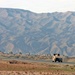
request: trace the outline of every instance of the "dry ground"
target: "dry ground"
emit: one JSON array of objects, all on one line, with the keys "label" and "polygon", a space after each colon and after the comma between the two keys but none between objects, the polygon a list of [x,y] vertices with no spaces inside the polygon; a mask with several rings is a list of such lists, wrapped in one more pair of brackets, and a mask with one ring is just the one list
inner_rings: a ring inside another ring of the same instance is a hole
[{"label": "dry ground", "polygon": [[36,62],[32,63],[28,62],[16,61],[17,60],[6,61],[0,60],[0,75],[75,75],[75,65],[56,65],[52,64],[40,63],[34,63]]}]

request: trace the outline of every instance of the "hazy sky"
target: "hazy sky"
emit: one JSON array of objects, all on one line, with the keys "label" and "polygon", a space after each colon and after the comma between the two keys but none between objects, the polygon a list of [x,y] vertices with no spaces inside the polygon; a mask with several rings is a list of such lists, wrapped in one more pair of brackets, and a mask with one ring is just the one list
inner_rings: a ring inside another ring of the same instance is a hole
[{"label": "hazy sky", "polygon": [[46,12],[57,12],[55,11],[60,12],[71,11],[75,11],[75,0],[0,0],[0,7],[4,8],[2,7],[7,8],[18,8],[28,10],[39,13]]}]

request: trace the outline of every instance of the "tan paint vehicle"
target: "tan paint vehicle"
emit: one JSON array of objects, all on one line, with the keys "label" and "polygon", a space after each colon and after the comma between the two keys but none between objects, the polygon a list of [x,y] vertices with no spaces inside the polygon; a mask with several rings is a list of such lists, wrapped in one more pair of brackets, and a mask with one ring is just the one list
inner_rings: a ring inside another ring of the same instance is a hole
[{"label": "tan paint vehicle", "polygon": [[61,54],[54,54],[52,58],[52,61],[55,62],[62,62],[63,60],[61,56],[59,55]]}]

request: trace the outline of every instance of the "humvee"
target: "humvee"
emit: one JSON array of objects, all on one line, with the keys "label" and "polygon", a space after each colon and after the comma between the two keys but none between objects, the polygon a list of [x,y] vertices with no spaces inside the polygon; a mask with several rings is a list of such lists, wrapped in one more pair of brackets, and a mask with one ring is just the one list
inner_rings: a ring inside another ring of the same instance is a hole
[{"label": "humvee", "polygon": [[61,56],[59,55],[61,54],[54,54],[52,61],[55,62],[62,62],[63,60]]}]

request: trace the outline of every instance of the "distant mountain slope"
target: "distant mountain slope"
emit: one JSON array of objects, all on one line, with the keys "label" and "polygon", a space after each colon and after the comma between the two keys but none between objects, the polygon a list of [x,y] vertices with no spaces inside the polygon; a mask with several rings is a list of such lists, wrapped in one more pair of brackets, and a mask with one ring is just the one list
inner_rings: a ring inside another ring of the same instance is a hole
[{"label": "distant mountain slope", "polygon": [[60,12],[62,13],[57,12],[51,13],[41,13],[39,14],[28,11],[27,10],[13,9],[0,8],[0,51],[7,52],[11,52],[11,51],[15,53],[21,52],[24,53],[41,54],[48,54],[59,53],[65,55],[71,56],[75,56],[75,12],[66,12],[64,13]]}]

